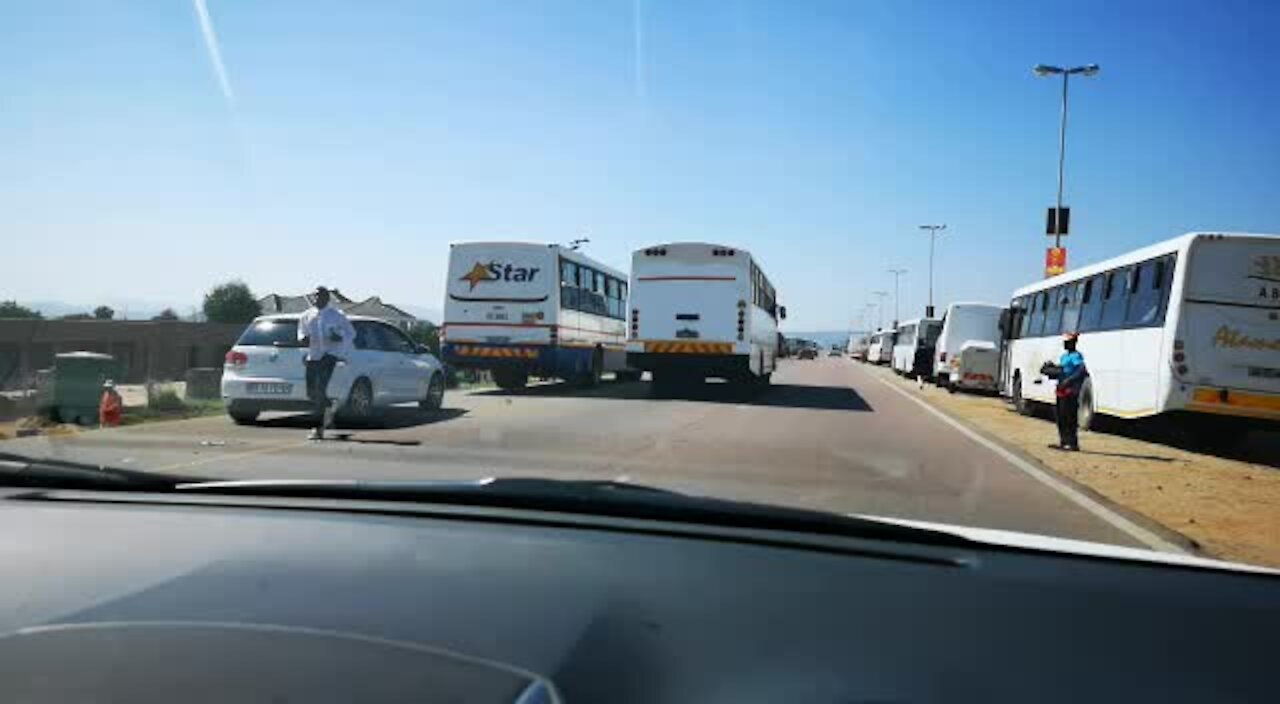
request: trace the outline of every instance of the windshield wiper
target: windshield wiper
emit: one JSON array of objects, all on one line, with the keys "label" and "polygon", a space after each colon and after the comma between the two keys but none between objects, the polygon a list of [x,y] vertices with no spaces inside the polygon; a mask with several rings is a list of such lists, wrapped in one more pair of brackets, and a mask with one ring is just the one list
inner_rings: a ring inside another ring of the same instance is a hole
[{"label": "windshield wiper", "polygon": [[564,480],[544,478],[490,478],[473,481],[266,480],[214,481],[180,484],[175,488],[178,493],[267,496],[445,504],[572,513],[610,517],[701,524],[725,527],[777,530],[950,546],[973,546],[971,540],[949,533],[833,513],[698,496],[641,484],[603,480]]},{"label": "windshield wiper", "polygon": [[29,488],[151,492],[160,491],[171,491],[180,484],[208,481],[206,478],[123,469],[51,458],[40,458],[0,451],[0,487],[25,487]]}]

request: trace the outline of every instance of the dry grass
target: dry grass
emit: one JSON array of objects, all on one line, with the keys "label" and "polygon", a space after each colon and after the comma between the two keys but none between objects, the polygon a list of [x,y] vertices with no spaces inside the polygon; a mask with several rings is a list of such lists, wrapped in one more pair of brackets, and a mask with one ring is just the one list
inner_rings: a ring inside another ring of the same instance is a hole
[{"label": "dry grass", "polygon": [[[974,427],[1032,457],[1062,475],[1088,487],[1112,501],[1192,539],[1206,554],[1229,560],[1280,567],[1280,468],[1201,453],[1125,435],[1106,433],[1082,433],[1080,453],[1066,453],[1048,448],[1058,437],[1052,420],[1019,416],[1000,398],[959,393],[953,395],[929,385],[919,391],[914,383],[894,378],[894,382]],[[1271,438],[1251,436],[1251,441],[1271,443]]]}]

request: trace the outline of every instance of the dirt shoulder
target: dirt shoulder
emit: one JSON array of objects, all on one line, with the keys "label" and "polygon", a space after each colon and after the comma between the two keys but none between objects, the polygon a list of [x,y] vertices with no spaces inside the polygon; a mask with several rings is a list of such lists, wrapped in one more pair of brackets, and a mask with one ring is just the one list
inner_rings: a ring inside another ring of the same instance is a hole
[{"label": "dirt shoulder", "polygon": [[1110,433],[1082,432],[1080,453],[1066,453],[1048,448],[1058,438],[1052,419],[1021,417],[1001,398],[960,393],[952,394],[928,384],[920,390],[915,382],[898,378],[885,369],[877,369],[882,377],[1061,475],[1093,490],[1104,498],[1192,540],[1207,556],[1280,568],[1280,468],[1193,452],[1146,440]]}]

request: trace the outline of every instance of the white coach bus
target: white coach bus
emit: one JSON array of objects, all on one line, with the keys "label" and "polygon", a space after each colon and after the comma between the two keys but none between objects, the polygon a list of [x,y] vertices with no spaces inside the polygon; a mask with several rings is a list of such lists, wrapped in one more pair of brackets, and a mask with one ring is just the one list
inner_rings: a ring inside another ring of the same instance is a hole
[{"label": "white coach bus", "polygon": [[1062,352],[1062,332],[1079,331],[1079,346],[1090,375],[1080,393],[1080,426],[1088,428],[1098,415],[1132,419],[1176,411],[1195,428],[1219,436],[1249,427],[1245,419],[1273,423],[1280,419],[1280,237],[1272,235],[1191,233],[1019,289],[1015,293],[1003,326],[1005,340],[1002,387],[1022,413],[1032,413],[1034,403],[1053,403],[1055,383],[1038,373],[1043,362],[1057,360]]},{"label": "white coach bus", "polygon": [[631,279],[630,332],[627,344],[628,365],[633,369],[650,371],[656,384],[695,382],[712,376],[732,381],[767,383],[776,366],[779,350],[778,322],[786,316],[785,308],[777,304],[775,289],[755,259],[745,250],[708,243],[672,243],[644,248],[633,253]]},{"label": "white coach bus", "polygon": [[597,383],[604,372],[617,372],[620,378],[630,377],[625,362],[627,275],[597,262],[572,249],[553,244],[485,242],[451,244],[442,330],[442,357],[453,367],[491,370],[498,386],[509,389],[524,387],[530,376],[555,377],[587,384]]}]

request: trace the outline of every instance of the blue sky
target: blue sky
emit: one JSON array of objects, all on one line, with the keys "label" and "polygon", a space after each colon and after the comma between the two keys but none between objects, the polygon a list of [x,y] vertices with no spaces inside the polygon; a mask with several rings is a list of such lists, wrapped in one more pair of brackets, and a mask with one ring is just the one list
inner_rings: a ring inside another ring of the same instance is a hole
[{"label": "blue sky", "polygon": [[128,299],[189,307],[214,283],[235,275],[260,292],[297,292],[320,282],[426,309],[441,307],[447,242],[473,239],[592,240],[587,253],[625,269],[631,249],[658,242],[700,238],[749,248],[760,258],[790,310],[792,329],[846,328],[874,290],[892,290],[891,266],[902,266],[902,317],[924,306],[928,245],[917,224],[946,221],[935,272],[935,300],[1000,300],[1041,274],[1045,209],[1055,198],[1059,83],[1030,74],[1034,63],[1099,63],[1101,75],[1072,82],[1066,202],[1073,207],[1070,259],[1076,266],[1193,229],[1280,231],[1280,81],[1268,72],[1280,30],[1280,4],[1235,2],[756,2],[667,0],[566,2],[207,2],[229,89],[223,90],[193,2],[165,2],[31,2],[0,5],[0,298],[84,302]]}]

